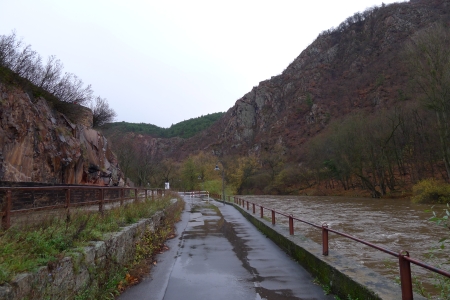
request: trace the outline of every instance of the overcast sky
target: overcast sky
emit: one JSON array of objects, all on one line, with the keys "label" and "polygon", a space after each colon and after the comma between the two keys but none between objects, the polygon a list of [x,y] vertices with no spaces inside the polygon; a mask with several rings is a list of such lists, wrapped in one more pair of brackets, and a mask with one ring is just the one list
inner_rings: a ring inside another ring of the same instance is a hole
[{"label": "overcast sky", "polygon": [[146,0],[0,0],[0,35],[10,34],[12,30],[44,58],[54,54],[64,65],[64,71],[74,73],[87,84],[91,84],[95,94],[107,99],[110,105],[118,114],[117,121],[150,123],[163,127],[206,114],[228,110],[235,102],[260,82],[280,73],[324,30],[337,26],[348,17],[369,7],[403,1],[379,0],[263,1],[230,0],[224,1],[206,0],[160,1]]}]

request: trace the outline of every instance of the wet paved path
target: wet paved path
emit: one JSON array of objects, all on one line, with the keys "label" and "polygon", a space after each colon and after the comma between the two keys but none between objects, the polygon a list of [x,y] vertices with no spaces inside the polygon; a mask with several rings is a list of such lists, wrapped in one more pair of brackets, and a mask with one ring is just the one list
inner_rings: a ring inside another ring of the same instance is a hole
[{"label": "wet paved path", "polygon": [[177,237],[168,241],[167,246],[171,249],[157,256],[158,264],[152,268],[151,274],[139,284],[131,288],[118,298],[123,300],[132,299],[162,299],[166,300],[179,299],[222,299],[226,300],[257,299],[277,300],[282,299],[335,299],[331,295],[325,296],[321,287],[313,283],[313,278],[301,267],[271,241],[263,235],[234,208],[215,201],[207,202],[199,199],[186,197],[186,209],[183,213],[182,219],[177,225]]}]

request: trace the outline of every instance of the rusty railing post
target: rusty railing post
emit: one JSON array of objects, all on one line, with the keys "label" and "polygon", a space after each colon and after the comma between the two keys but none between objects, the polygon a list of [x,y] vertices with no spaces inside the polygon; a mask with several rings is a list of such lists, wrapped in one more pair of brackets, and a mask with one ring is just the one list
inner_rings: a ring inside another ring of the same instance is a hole
[{"label": "rusty railing post", "polygon": [[[154,188],[153,190],[152,188],[151,193],[152,200],[154,200]],[[185,193],[185,192],[184,191],[184,193]]]},{"label": "rusty railing post", "polygon": [[104,199],[103,188],[100,188],[99,191],[100,192],[99,199],[99,212],[102,213],[103,213],[103,201]]},{"label": "rusty railing post", "polygon": [[289,229],[290,235],[294,235],[294,230],[293,221],[293,217],[291,214],[289,217]]},{"label": "rusty railing post", "polygon": [[260,217],[263,218],[264,216],[264,209],[261,205],[260,207]]},{"label": "rusty railing post", "polygon": [[134,190],[135,194],[134,197],[135,195],[134,199],[135,197],[134,201],[137,202],[138,200],[138,190],[136,187]]},{"label": "rusty railing post", "polygon": [[65,202],[66,210],[66,220],[69,221],[70,221],[70,188],[67,188],[65,191],[65,196],[66,204]]},{"label": "rusty railing post", "polygon": [[255,213],[255,203],[252,203],[253,213],[254,215]]},{"label": "rusty railing post", "polygon": [[119,191],[120,202],[120,206],[123,206],[124,196],[124,190],[122,187]]},{"label": "rusty railing post", "polygon": [[148,190],[146,188],[145,190],[145,202],[147,199],[147,194]]},{"label": "rusty railing post", "polygon": [[328,224],[324,223],[323,225],[322,223],[322,237],[323,253],[321,253],[325,256],[328,256],[329,252],[328,245]]},{"label": "rusty railing post", "polygon": [[402,300],[412,300],[413,298],[413,293],[411,275],[411,270],[410,263],[405,257],[409,257],[409,255],[408,251],[403,250],[399,252],[399,262],[400,278],[402,294]]},{"label": "rusty railing post", "polygon": [[4,203],[2,213],[3,211],[2,222],[2,226],[5,230],[10,228],[11,224],[11,219],[12,199],[11,190],[8,189],[6,192],[6,203]]},{"label": "rusty railing post", "polygon": [[272,214],[272,225],[275,225],[275,211],[273,210],[271,210]]}]

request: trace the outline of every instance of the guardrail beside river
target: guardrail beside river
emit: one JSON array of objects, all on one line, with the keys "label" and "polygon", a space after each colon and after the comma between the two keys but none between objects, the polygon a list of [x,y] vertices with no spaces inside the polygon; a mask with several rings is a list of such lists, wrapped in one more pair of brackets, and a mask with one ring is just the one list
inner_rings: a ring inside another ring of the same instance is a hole
[{"label": "guardrail beside river", "polygon": [[70,213],[70,208],[74,207],[92,205],[98,205],[98,211],[103,211],[105,203],[120,202],[121,206],[125,200],[131,200],[137,201],[142,197],[152,197],[164,195],[165,190],[161,189],[129,188],[123,187],[77,186],[50,186],[46,187],[40,186],[38,187],[0,187],[0,200],[4,199],[0,204],[1,209],[0,214],[2,221],[2,227],[7,230],[11,225],[11,215],[26,213],[34,211],[49,210],[64,208]]},{"label": "guardrail beside river", "polygon": [[[294,235],[294,220],[314,227],[321,230],[322,238],[322,255],[328,256],[329,252],[328,243],[328,238],[329,232],[339,235],[368,246],[398,258],[399,260],[399,268],[402,296],[402,300],[413,300],[413,294],[411,270],[411,263],[446,277],[450,279],[450,272],[438,268],[416,259],[410,257],[408,251],[404,250],[397,252],[391,250],[369,242],[339,231],[329,228],[326,223],[320,225],[312,223],[289,214],[285,213],[236,197],[228,196],[228,202],[233,202],[249,211],[251,206],[254,215],[256,212],[256,207],[259,207],[260,213],[260,217],[263,218],[265,210],[271,212],[271,221],[272,225],[276,225],[276,216],[278,215],[288,219],[289,229],[290,235]],[[212,199],[213,198],[223,199],[220,194],[211,194]]]}]

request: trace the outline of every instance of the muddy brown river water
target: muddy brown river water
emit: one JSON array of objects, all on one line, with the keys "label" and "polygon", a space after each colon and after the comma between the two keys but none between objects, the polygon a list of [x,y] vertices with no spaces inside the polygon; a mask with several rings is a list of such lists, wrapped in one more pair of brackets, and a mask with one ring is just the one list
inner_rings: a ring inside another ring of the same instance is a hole
[{"label": "muddy brown river water", "polygon": [[[450,247],[436,253],[437,260],[430,260],[427,255],[432,247],[436,245],[441,238],[450,236],[450,231],[427,220],[433,215],[425,210],[431,210],[431,205],[416,204],[407,199],[384,199],[305,196],[238,196],[241,198],[294,216],[319,225],[325,222],[334,229],[382,246],[396,252],[407,250],[412,257],[434,265],[438,263],[444,264],[450,258]],[[399,273],[398,268],[398,259],[382,252],[340,236],[330,233],[329,248],[336,250],[352,258],[359,263],[368,267],[385,276],[395,280]],[[321,245],[321,230],[294,220],[295,233],[303,234]],[[433,274],[422,268],[412,265],[412,274],[420,280],[427,281]],[[288,224],[288,219],[280,215],[276,215],[276,223]],[[440,212],[446,207],[443,205],[435,205],[433,211]],[[450,270],[450,265],[443,265],[444,269]],[[268,210],[265,215],[271,217]]]}]

